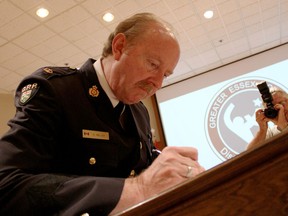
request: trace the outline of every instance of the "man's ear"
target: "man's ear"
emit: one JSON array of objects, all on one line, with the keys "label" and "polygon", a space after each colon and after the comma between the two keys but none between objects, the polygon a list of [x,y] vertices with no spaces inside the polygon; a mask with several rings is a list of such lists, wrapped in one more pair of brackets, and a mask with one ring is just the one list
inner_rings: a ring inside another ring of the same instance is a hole
[{"label": "man's ear", "polygon": [[119,60],[123,52],[124,48],[126,44],[126,36],[122,33],[118,33],[118,34],[114,36],[114,38],[112,42],[112,52],[115,60]]}]

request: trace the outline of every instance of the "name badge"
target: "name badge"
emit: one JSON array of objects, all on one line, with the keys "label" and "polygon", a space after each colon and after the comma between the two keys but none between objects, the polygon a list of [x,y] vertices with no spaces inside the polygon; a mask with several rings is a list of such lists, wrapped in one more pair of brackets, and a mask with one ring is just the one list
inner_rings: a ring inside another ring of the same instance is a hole
[{"label": "name badge", "polygon": [[105,140],[109,140],[109,134],[108,132],[98,131],[90,130],[82,129],[82,137],[85,138],[96,139]]}]

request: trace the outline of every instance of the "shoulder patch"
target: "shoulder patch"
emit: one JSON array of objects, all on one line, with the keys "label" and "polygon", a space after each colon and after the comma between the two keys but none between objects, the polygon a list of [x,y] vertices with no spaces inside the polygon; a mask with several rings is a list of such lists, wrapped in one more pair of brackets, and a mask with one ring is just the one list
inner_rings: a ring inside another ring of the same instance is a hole
[{"label": "shoulder patch", "polygon": [[30,101],[34,96],[37,92],[39,88],[39,87],[38,83],[31,83],[33,84],[29,84],[23,87],[21,90],[19,103],[21,104],[19,105],[24,105]]}]

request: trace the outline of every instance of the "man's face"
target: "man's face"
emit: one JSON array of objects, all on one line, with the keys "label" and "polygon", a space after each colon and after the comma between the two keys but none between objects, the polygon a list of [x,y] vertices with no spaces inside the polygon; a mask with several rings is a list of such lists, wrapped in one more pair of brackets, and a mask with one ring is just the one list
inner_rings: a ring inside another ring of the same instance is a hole
[{"label": "man's face", "polygon": [[[161,87],[164,77],[169,76],[173,71],[179,59],[179,46],[173,37],[167,33],[162,32],[156,29],[155,32],[146,33],[139,39],[133,42],[133,45],[127,45],[127,41],[125,36],[121,35],[116,38],[122,45],[119,45],[118,49],[113,54],[115,60],[112,65],[111,70],[111,75],[108,81],[111,88],[117,98],[125,103],[130,104],[136,103],[143,99],[152,95]],[[114,46],[117,46],[116,42]]]},{"label": "man's face", "polygon": [[281,104],[284,108],[285,115],[288,120],[288,100],[287,95],[282,94],[278,93],[277,93],[273,95],[273,104]]}]

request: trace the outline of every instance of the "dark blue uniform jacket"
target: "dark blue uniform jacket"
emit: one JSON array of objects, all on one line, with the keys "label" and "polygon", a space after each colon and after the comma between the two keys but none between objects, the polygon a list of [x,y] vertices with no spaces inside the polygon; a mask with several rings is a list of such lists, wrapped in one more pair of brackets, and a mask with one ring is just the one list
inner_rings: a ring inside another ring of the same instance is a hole
[{"label": "dark blue uniform jacket", "polygon": [[39,69],[20,83],[15,95],[16,115],[8,123],[11,128],[0,140],[0,215],[80,215],[87,212],[91,215],[107,215],[116,205],[120,197],[123,187],[125,178],[129,176],[132,169],[138,173],[149,166],[157,155],[154,155],[148,111],[141,102],[133,105],[128,106],[131,116],[130,122],[134,125],[134,130],[127,133],[123,131],[115,115],[111,102],[101,87],[93,66],[95,60],[90,59],[79,69],[72,69],[68,67],[48,67]]}]

